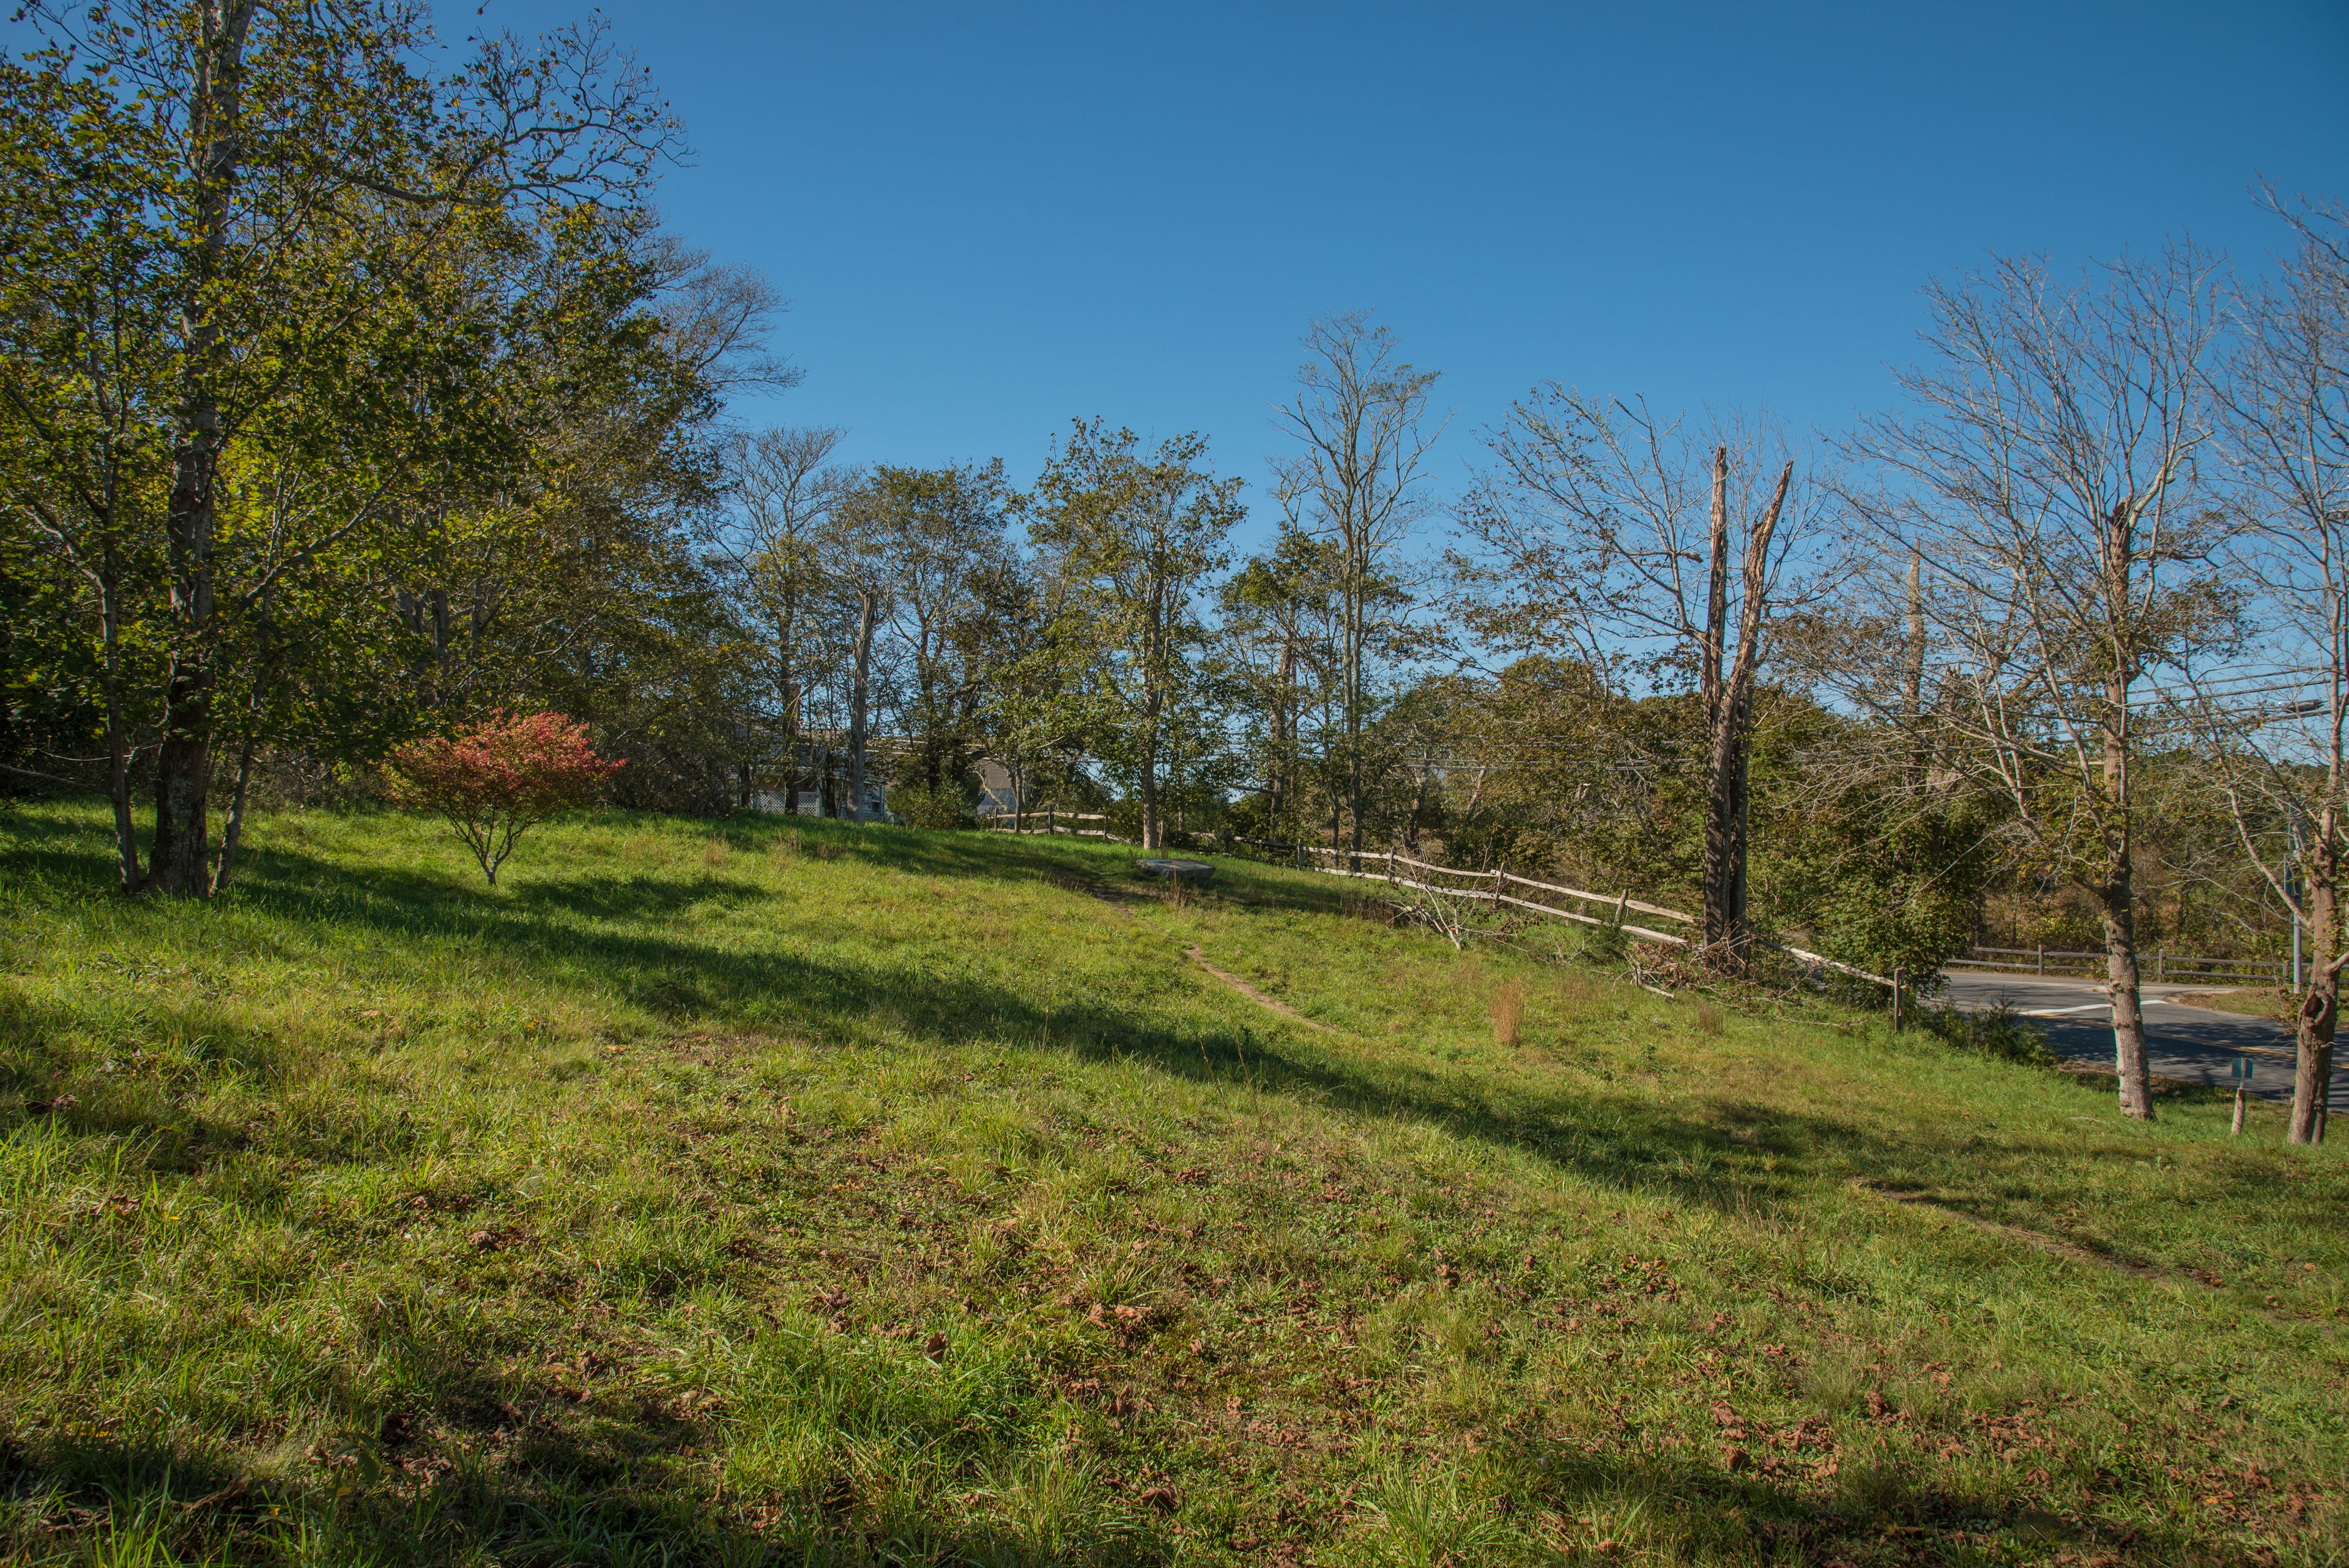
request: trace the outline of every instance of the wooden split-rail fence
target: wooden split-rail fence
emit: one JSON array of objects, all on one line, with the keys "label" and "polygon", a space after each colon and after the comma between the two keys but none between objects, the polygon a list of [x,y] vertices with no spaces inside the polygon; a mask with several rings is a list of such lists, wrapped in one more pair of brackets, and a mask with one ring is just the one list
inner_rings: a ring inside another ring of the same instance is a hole
[{"label": "wooden split-rail fence", "polygon": [[1012,825],[1016,818],[1009,811],[978,818],[978,824],[982,830],[1009,833],[1082,836],[1101,838],[1114,842],[1133,842],[1103,829],[1092,829],[1061,825],[1066,823],[1107,821],[1107,814],[1057,812],[1047,810],[1030,810],[1023,814],[1030,821],[1040,820],[1044,825],[1022,828]]},{"label": "wooden split-rail fence", "polygon": [[[2275,984],[2281,988],[2292,979],[2288,960],[2181,954],[2158,951],[2139,955],[2141,979],[2147,971],[2155,983],[2246,982]],[[2052,972],[2061,975],[2077,972],[2093,976],[2110,962],[2106,953],[2054,949],[2042,946],[2030,949],[1976,945],[1965,955],[1949,960],[1949,965],[2015,971],[2044,975]]]},{"label": "wooden split-rail fence", "polygon": [[[1485,903],[1496,913],[1505,905],[1595,927],[1619,929],[1628,935],[1685,949],[1697,945],[1691,936],[1628,923],[1625,916],[1632,912],[1679,923],[1693,932],[1699,921],[1687,913],[1631,898],[1627,892],[1609,895],[1537,881],[1507,872],[1505,867],[1484,872],[1440,866],[1392,851],[1353,851],[1240,838],[1235,841],[1297,856],[1300,867],[1330,874],[1371,881],[1470,903]],[[1756,936],[1757,940],[1800,961],[1899,990],[1899,983],[1776,939]],[[1610,912],[1601,916],[1514,895],[1507,891],[1511,886],[1563,897]],[[1481,884],[1477,886],[1446,886],[1413,880],[1398,872],[1398,866]],[[1351,870],[1340,862],[1349,860],[1381,870]],[[1317,857],[1309,865],[1303,857]]]}]

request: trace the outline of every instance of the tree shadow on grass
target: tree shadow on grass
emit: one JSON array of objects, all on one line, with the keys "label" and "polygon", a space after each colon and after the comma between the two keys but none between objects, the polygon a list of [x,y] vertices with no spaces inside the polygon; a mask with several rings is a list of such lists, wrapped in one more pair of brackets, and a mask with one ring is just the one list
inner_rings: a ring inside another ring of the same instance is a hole
[{"label": "tree shadow on grass", "polygon": [[[804,1497],[712,1508],[706,1476],[688,1470],[693,1429],[653,1415],[603,1420],[590,1435],[564,1429],[459,1433],[388,1443],[382,1430],[327,1445],[307,1463],[256,1478],[222,1453],[92,1436],[28,1446],[0,1439],[0,1487],[14,1523],[38,1520],[36,1529],[0,1529],[0,1548],[11,1562],[469,1563],[488,1560],[568,1564],[989,1564],[1079,1568],[1148,1568],[1174,1555],[1157,1530],[1112,1517],[1093,1541],[1039,1541],[985,1520],[891,1506],[858,1496],[845,1473]],[[484,1442],[502,1451],[489,1463]]]},{"label": "tree shadow on grass", "polygon": [[2175,1563],[2198,1545],[2207,1550],[2231,1544],[2199,1539],[2173,1520],[2161,1526],[2123,1526],[2037,1506],[2011,1493],[1995,1495],[1922,1482],[1896,1454],[1816,1452],[1727,1460],[1728,1447],[1712,1460],[1660,1454],[1627,1439],[1624,1451],[1547,1450],[1515,1454],[1516,1464],[1539,1475],[1546,1502],[1560,1515],[1588,1521],[1580,1545],[1597,1558],[1601,1539],[1624,1530],[1671,1542],[1664,1560],[1678,1562],[1802,1562],[1867,1565],[2008,1560],[2018,1550],[2034,1562],[2064,1553],[2113,1553],[2095,1560]]},{"label": "tree shadow on grass", "polygon": [[1727,1210],[1775,1202],[1794,1193],[1806,1159],[1837,1167],[1870,1163],[1871,1140],[1844,1122],[1771,1109],[1692,1119],[1635,1094],[1596,1095],[1520,1081],[1502,1090],[1473,1071],[1450,1072],[1431,1062],[1350,1055],[1345,1044],[1304,1040],[1201,975],[1194,980],[1208,1005],[1192,1018],[1149,1016],[1082,994],[1050,1003],[970,973],[882,963],[835,963],[808,953],[721,948],[678,935],[677,916],[702,902],[772,896],[761,888],[717,877],[581,879],[542,882],[499,896],[413,872],[378,869],[329,883],[325,862],[281,851],[259,859],[242,895],[291,919],[336,923],[408,938],[451,938],[533,955],[559,954],[574,977],[674,1020],[854,1042],[883,1033],[918,1045],[950,1047],[979,1037],[1051,1047],[1090,1059],[1133,1058],[1175,1076],[1298,1096],[1348,1115],[1435,1123],[1464,1138],[1524,1150],[1593,1181]]},{"label": "tree shadow on grass", "polygon": [[53,799],[35,801],[0,799],[0,876],[9,881],[43,881],[68,885],[84,883],[94,896],[113,893],[117,887],[110,826],[68,803]]},{"label": "tree shadow on grass", "polygon": [[[116,1561],[468,1563],[481,1558],[585,1564],[804,1563],[1145,1568],[1175,1556],[1174,1541],[1096,1478],[1069,1501],[1075,1528],[1053,1542],[967,1515],[861,1496],[849,1471],[816,1479],[798,1494],[712,1507],[689,1445],[710,1437],[655,1401],[633,1402],[594,1419],[547,1423],[533,1402],[515,1426],[505,1386],[461,1367],[437,1382],[425,1404],[357,1416],[350,1432],[325,1435],[304,1463],[254,1476],[227,1451],[94,1433],[30,1441],[0,1439],[0,1482],[17,1522],[40,1525],[0,1544],[17,1561],[84,1561],[84,1547],[117,1546]],[[1661,1455],[1628,1434],[1610,1445],[1560,1449],[1507,1440],[1487,1455],[1487,1475],[1519,1490],[1513,1498],[1412,1496],[1408,1474],[1371,1484],[1360,1501],[1292,1519],[1283,1537],[1309,1552],[1386,1524],[1430,1561],[1519,1561],[1490,1525],[1499,1516],[1526,1542],[1599,1558],[1642,1547],[1678,1561],[1838,1563],[1859,1568],[1975,1560],[1981,1553],[2088,1552],[2109,1563],[2229,1557],[2238,1542],[2201,1535],[2178,1520],[2122,1526],[2001,1496],[1921,1483],[1891,1456],[1840,1456],[1840,1477],[1816,1455],[1769,1474],[1739,1461]],[[990,1462],[1035,1455],[967,1452],[947,1459],[983,1489]],[[1189,1529],[1192,1547],[1221,1544]],[[145,1557],[119,1549],[152,1541]]]},{"label": "tree shadow on grass", "polygon": [[[303,923],[427,943],[452,941],[561,964],[566,977],[669,1019],[850,1042],[883,1034],[942,1047],[982,1037],[1062,1049],[1086,1058],[1133,1057],[1174,1076],[1304,1097],[1342,1114],[1438,1124],[1464,1138],[1526,1151],[1589,1181],[1725,1211],[1777,1205],[1806,1185],[1805,1170],[1872,1172],[1885,1149],[1847,1122],[1769,1108],[1719,1107],[1703,1119],[1678,1113],[1636,1093],[1594,1094],[1517,1082],[1503,1089],[1472,1071],[1450,1072],[1428,1062],[1350,1056],[1343,1045],[1309,1040],[1195,976],[1211,1005],[1194,1019],[1153,1018],[1086,995],[1050,1003],[969,974],[711,945],[678,934],[688,913],[711,903],[739,906],[773,896],[771,891],[710,868],[673,875],[643,872],[525,881],[502,892],[472,883],[454,864],[444,875],[386,867],[357,868],[291,847],[258,849],[223,901]],[[1002,879],[1007,853],[1014,870],[1038,880],[1092,879],[1095,858],[1041,845],[993,845],[975,835],[863,829],[856,854],[892,857],[907,871]],[[31,835],[48,863],[104,872],[104,838],[50,816]],[[861,833],[834,824],[834,837]]]},{"label": "tree shadow on grass", "polygon": [[[870,1040],[875,1014],[914,1043],[945,1045],[982,1035],[1100,1059],[1125,1056],[1174,1076],[1292,1094],[1351,1116],[1440,1125],[1464,1138],[1527,1152],[1588,1181],[1723,1209],[1788,1199],[1805,1179],[1795,1161],[1864,1173],[1905,1152],[1829,1119],[1798,1117],[1775,1107],[1723,1106],[1710,1120],[1680,1114],[1637,1097],[1539,1088],[1505,1094],[1475,1075],[1421,1063],[1349,1058],[1343,1047],[1300,1039],[1200,980],[1216,1006],[1195,1020],[1148,1016],[1081,997],[1059,1006],[968,975],[836,965],[799,954],[728,952],[676,934],[677,918],[702,902],[771,897],[764,889],[715,876],[564,879],[497,894],[450,879],[382,869],[357,872],[292,851],[260,854],[241,899],[299,920],[419,940],[456,937],[522,954],[561,954],[581,984],[638,997],[666,981],[671,1016],[724,1026],[771,1003],[754,1021],[825,1038]],[[384,1438],[370,1411],[320,1479],[245,1483],[227,1463],[101,1434],[0,1451],[17,1494],[54,1487],[118,1524],[165,1518],[185,1545],[255,1543],[287,1521],[314,1522],[320,1540],[348,1543],[338,1554],[429,1561],[479,1544],[520,1561],[759,1560],[774,1538],[684,1505],[693,1488],[664,1489],[658,1466],[681,1435],[672,1417],[647,1408],[616,1411],[595,1429],[528,1425],[514,1441],[518,1470],[488,1475],[477,1464],[417,1470],[408,1461],[450,1450],[424,1439],[376,1453],[369,1482],[357,1456]],[[1541,1502],[1568,1514],[1644,1499],[1654,1534],[1720,1554],[1903,1562],[1949,1554],[1955,1532],[2011,1522],[2011,1505],[1919,1485],[1893,1471],[1825,1499],[1819,1487],[1641,1454],[1627,1437],[1619,1452],[1523,1457],[1541,1476]],[[895,1553],[847,1509],[811,1523],[796,1543],[809,1561],[1039,1561],[1030,1542],[968,1521],[905,1519],[897,1528],[921,1540]],[[451,1434],[486,1441],[505,1387],[459,1364],[429,1376],[431,1420]],[[39,850],[57,868],[106,872],[102,840],[93,855],[77,846]],[[2166,1561],[2190,1543],[2104,1538],[2103,1544]],[[1066,872],[1057,855],[1025,857],[1033,875]],[[1149,1562],[1132,1542],[1096,1562]]]},{"label": "tree shadow on grass", "polygon": [[[721,830],[730,844],[771,850],[789,834],[799,833],[803,846],[820,845],[856,861],[909,874],[990,881],[1040,881],[1066,885],[1071,879],[1097,882],[1143,882],[1163,885],[1133,869],[1148,853],[1137,847],[978,831],[934,830],[786,817],[729,818]],[[1254,906],[1330,913],[1339,907],[1343,888],[1333,879],[1316,880],[1309,873],[1231,857],[1215,856],[1216,873],[1206,890]]]},{"label": "tree shadow on grass", "polygon": [[[1308,1039],[1199,979],[1225,1016],[1180,1021],[1150,1017],[1084,997],[1051,1004],[966,974],[832,963],[802,954],[720,948],[677,935],[681,917],[704,905],[752,905],[773,891],[709,869],[671,876],[642,872],[527,881],[503,892],[475,884],[454,864],[446,874],[349,866],[293,848],[262,848],[224,900],[305,922],[423,941],[460,941],[532,958],[558,958],[570,977],[669,1019],[840,1040],[872,1038],[877,1019],[900,1038],[945,1047],[981,1037],[1063,1049],[1090,1058],[1126,1056],[1189,1079],[1248,1082],[1261,1089],[1303,1096],[1345,1114],[1437,1123],[1465,1138],[1520,1150],[1593,1181],[1727,1211],[1780,1203],[1817,1176],[1878,1175],[1889,1160],[1912,1162],[1916,1150],[1873,1137],[1839,1119],[1724,1101],[1692,1118],[1634,1093],[1600,1094],[1509,1084],[1424,1063],[1350,1057],[1342,1046]],[[1054,845],[992,842],[980,836],[828,824],[828,836],[856,841],[855,853],[926,874],[1095,882],[1099,858]],[[57,812],[10,813],[16,844],[0,856],[0,872],[34,862],[53,875],[104,878],[110,865],[105,834]],[[40,1091],[29,1061],[6,1075],[29,1100]],[[38,1039],[47,1024],[0,1017],[0,1027]],[[774,819],[768,838],[790,830],[792,819]]]}]

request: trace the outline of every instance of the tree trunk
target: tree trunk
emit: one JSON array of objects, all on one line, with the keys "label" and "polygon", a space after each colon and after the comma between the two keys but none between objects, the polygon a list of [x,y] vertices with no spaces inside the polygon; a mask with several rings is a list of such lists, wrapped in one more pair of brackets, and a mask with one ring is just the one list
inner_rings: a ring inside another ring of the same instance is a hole
[{"label": "tree trunk", "polygon": [[105,580],[100,583],[109,758],[109,789],[115,834],[119,883],[124,893],[142,892],[146,882],[140,862],[139,844],[131,799],[129,772],[130,756],[120,669],[119,574],[110,543],[104,566]]},{"label": "tree trunk", "polygon": [[783,775],[786,780],[784,809],[786,814],[799,815],[798,796],[802,774],[800,761],[800,690],[794,677],[796,595],[785,591],[778,644],[778,676],[782,721]]},{"label": "tree trunk", "polygon": [[1922,793],[1927,781],[1926,754],[1921,738],[1923,668],[1927,649],[1921,573],[1921,546],[1913,547],[1906,583],[1907,599],[1908,643],[1904,651],[1903,694],[1904,718],[1912,740],[1904,780],[1907,793],[1913,798]]},{"label": "tree trunk", "polygon": [[208,794],[212,764],[214,619],[212,549],[216,521],[212,483],[218,413],[208,389],[194,393],[191,428],[175,457],[176,473],[166,518],[175,644],[166,691],[155,788],[155,831],[150,852],[148,885],[167,893],[201,897],[209,891]]},{"label": "tree trunk", "polygon": [[249,734],[241,744],[236,780],[216,864],[212,871],[208,892],[216,895],[229,880],[233,872],[241,840],[241,831],[255,750],[253,738]]},{"label": "tree trunk", "polygon": [[1706,623],[1700,638],[1703,660],[1702,694],[1710,731],[1702,870],[1703,944],[1726,968],[1741,969],[1747,960],[1747,826],[1753,698],[1758,670],[1772,540],[1791,484],[1792,462],[1782,470],[1772,499],[1745,535],[1736,644],[1725,672],[1721,664],[1729,642],[1727,595],[1729,534],[1726,509],[1726,447],[1716,449],[1713,491]]},{"label": "tree trunk", "polygon": [[2125,838],[2101,896],[2108,965],[2108,989],[2111,1004],[2120,1109],[2127,1118],[2152,1119],[2147,1047],[2139,994],[2139,972],[2136,943],[2132,875]]},{"label": "tree trunk", "polygon": [[1154,851],[1162,847],[1158,819],[1159,806],[1156,777],[1158,744],[1158,699],[1154,692],[1146,698],[1141,742],[1141,828],[1142,848]]},{"label": "tree trunk", "polygon": [[877,611],[877,595],[867,592],[860,596],[860,614],[854,649],[849,755],[850,820],[861,824],[865,820],[866,717],[870,655]]},{"label": "tree trunk", "polygon": [[1719,964],[1740,968],[1748,957],[1748,931],[1751,697],[1725,703],[1723,717],[1713,735],[1708,766],[1701,868],[1702,944]]},{"label": "tree trunk", "polygon": [[2320,830],[2314,861],[2304,882],[2313,965],[2309,985],[2297,1012],[2294,1091],[2286,1137],[2290,1143],[2313,1144],[2323,1141],[2327,1119],[2337,1020],[2339,974],[2333,964],[2340,946],[2338,878],[2341,861],[2332,813],[2328,810]]},{"label": "tree trunk", "polygon": [[198,653],[191,665],[175,665],[167,688],[163,739],[159,749],[155,795],[155,831],[150,853],[149,885],[167,893],[201,896],[209,889],[207,795],[211,768],[212,672]]},{"label": "tree trunk", "polygon": [[1277,841],[1280,835],[1280,824],[1288,799],[1284,786],[1287,769],[1289,732],[1288,709],[1294,673],[1294,649],[1292,641],[1283,636],[1278,677],[1271,715],[1270,757],[1267,780],[1268,834]]},{"label": "tree trunk", "polygon": [[1727,453],[1725,446],[1715,449],[1709,511],[1707,588],[1703,623],[1699,634],[1700,694],[1706,729],[1707,749],[1701,861],[1701,945],[1715,962],[1726,962],[1736,947],[1731,906],[1735,822],[1733,773],[1738,745],[1733,703],[1725,683],[1729,529],[1726,503]]},{"label": "tree trunk", "polygon": [[225,253],[242,153],[240,129],[243,51],[254,0],[221,4],[203,6],[188,134],[195,169],[189,290],[180,306],[187,345],[172,488],[166,506],[165,529],[174,643],[158,758],[155,836],[150,849],[148,884],[168,893],[202,897],[210,888],[207,805],[211,765],[216,627],[212,552],[216,535],[214,480],[222,428],[213,377],[220,367],[222,342],[211,294]]},{"label": "tree trunk", "polygon": [[[1728,908],[1731,940],[1739,963],[1743,965],[1748,954],[1749,923],[1750,792],[1751,753],[1749,741],[1740,745],[1732,793],[1733,837]],[[1750,712],[1740,712],[1740,735],[1750,735]]]},{"label": "tree trunk", "polygon": [[[1362,870],[1362,576],[1366,564],[1349,530],[1346,550],[1346,647],[1339,663],[1339,679],[1343,685],[1343,718],[1346,722],[1346,810],[1353,819],[1353,844],[1346,860],[1346,871]],[[1329,848],[1341,849],[1333,830]]]},{"label": "tree trunk", "polygon": [[1350,833],[1349,869],[1358,872],[1361,868],[1361,852],[1363,841],[1362,802],[1363,787],[1361,750],[1358,732],[1350,742],[1349,807]]}]

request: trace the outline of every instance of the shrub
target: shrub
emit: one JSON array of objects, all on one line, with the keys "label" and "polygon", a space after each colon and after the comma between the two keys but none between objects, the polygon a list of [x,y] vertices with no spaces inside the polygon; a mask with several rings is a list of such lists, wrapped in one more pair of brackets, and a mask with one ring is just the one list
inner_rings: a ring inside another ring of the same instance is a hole
[{"label": "shrub", "polygon": [[2035,1027],[2003,1004],[1983,1013],[1962,1013],[1948,1008],[1922,1008],[1917,1020],[1923,1029],[1950,1045],[1976,1051],[1990,1057],[2030,1066],[2053,1067],[2059,1061]]},{"label": "shrub", "polygon": [[935,791],[915,783],[896,783],[890,788],[887,809],[906,826],[919,829],[940,830],[969,829],[976,825],[968,802],[951,782]]},{"label": "shrub", "polygon": [[392,799],[403,806],[439,812],[474,855],[492,885],[524,830],[564,810],[587,803],[625,761],[596,757],[584,724],[573,724],[559,713],[543,712],[516,717],[502,713],[459,737],[424,739],[402,747],[389,758]]}]

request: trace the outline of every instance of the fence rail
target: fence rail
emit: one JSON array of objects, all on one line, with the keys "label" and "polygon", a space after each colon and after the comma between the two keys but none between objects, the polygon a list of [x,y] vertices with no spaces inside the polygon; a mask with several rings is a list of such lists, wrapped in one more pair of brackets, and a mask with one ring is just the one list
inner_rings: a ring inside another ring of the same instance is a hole
[{"label": "fence rail", "polygon": [[[2289,977],[2289,961],[2158,953],[2139,955],[2140,979],[2149,974],[2155,983],[2210,980],[2240,980],[2284,983]],[[2105,953],[2039,948],[2027,949],[1976,945],[1967,955],[1949,960],[1949,966],[1994,969],[2046,975],[2052,962],[2060,975],[2079,967],[2102,965],[2108,956]]]},{"label": "fence rail", "polygon": [[[1595,927],[1614,927],[1630,935],[1682,948],[1694,946],[1691,937],[1627,923],[1622,915],[1631,910],[1695,926],[1695,918],[1683,912],[1631,899],[1628,892],[1608,895],[1543,882],[1508,873],[1504,868],[1482,872],[1438,866],[1392,851],[1356,851],[1236,837],[1234,841],[1296,856],[1301,868],[1306,855],[1329,858],[1330,864],[1305,867],[1327,874],[1376,881],[1442,896],[1512,906]],[[1898,989],[1898,982],[1781,941],[1757,935],[1755,940],[1806,963]],[[1511,885],[1544,891],[1609,908],[1612,918],[1603,919],[1511,895],[1503,890]],[[1442,887],[1397,877],[1394,868],[1400,865],[1489,885],[1475,887]],[[1336,862],[1350,858],[1366,864],[1384,863],[1384,871],[1349,871]]]},{"label": "fence rail", "polygon": [[[1009,813],[999,817],[984,817],[978,819],[979,830],[997,833],[1024,835],[1059,835],[1096,837],[1113,842],[1133,842],[1104,830],[1080,828],[1051,824],[1025,828],[1013,827]],[[1102,820],[1101,817],[1071,819],[1078,820]]]}]

